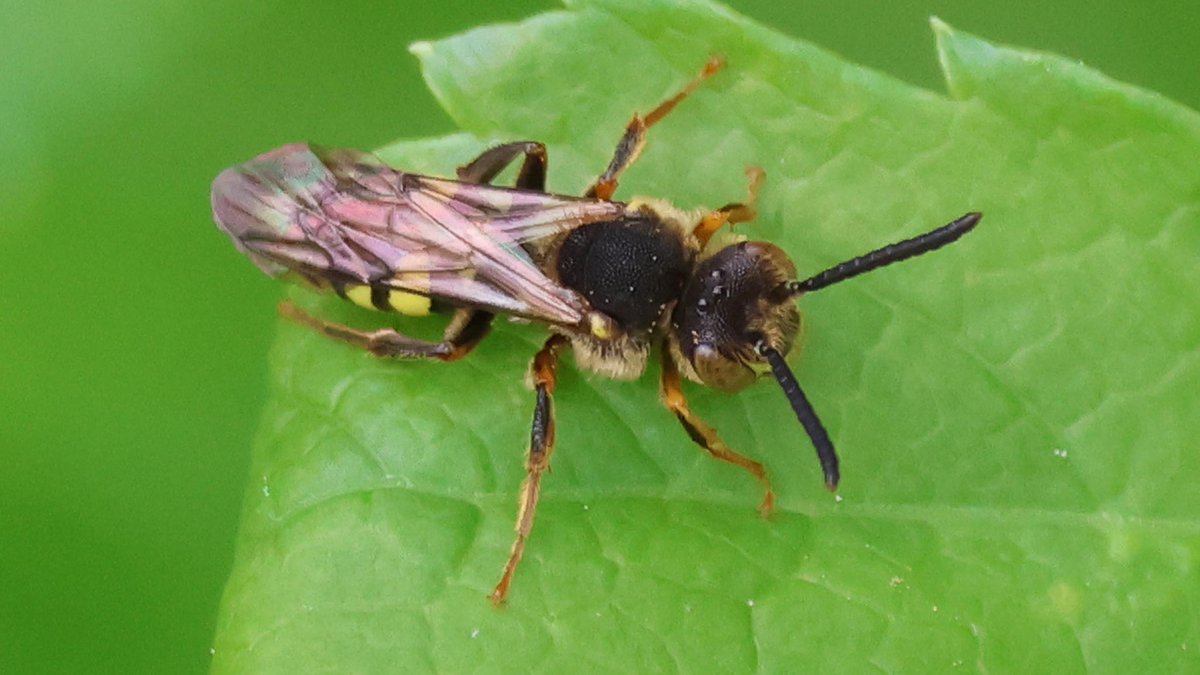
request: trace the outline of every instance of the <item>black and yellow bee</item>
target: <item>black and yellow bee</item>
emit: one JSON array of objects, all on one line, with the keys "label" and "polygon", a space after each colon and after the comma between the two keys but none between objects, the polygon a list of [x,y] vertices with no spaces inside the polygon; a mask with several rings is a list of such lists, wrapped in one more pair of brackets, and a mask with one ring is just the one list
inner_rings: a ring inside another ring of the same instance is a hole
[{"label": "black and yellow bee", "polygon": [[[838,460],[830,439],[786,363],[799,327],[796,298],[874,269],[948,245],[973,228],[982,216],[971,212],[941,228],[846,261],[807,279],[797,279],[795,267],[784,251],[765,241],[720,242],[712,237],[723,225],[752,220],[761,170],[751,169],[748,200],[699,215],[684,212],[658,199],[613,200],[620,176],[642,152],[648,130],[723,64],[714,58],[692,82],[644,117],[632,117],[609,164],[582,198],[545,193],[547,153],[541,142],[515,142],[492,148],[458,170],[456,180],[405,173],[357,151],[320,149],[304,144],[288,145],[222,172],[213,183],[212,204],[216,222],[264,272],[333,292],[363,307],[409,315],[453,312],[441,342],[418,340],[390,328],[365,331],[312,317],[286,301],[281,313],[326,335],[384,357],[454,361],[468,354],[487,334],[497,313],[543,323],[552,334],[533,358],[531,373],[536,395],[527,465],[528,476],[522,487],[514,546],[490,599],[503,603],[532,528],[543,473],[547,470],[556,435],[552,399],[560,353],[570,346],[580,367],[610,378],[633,379],[643,374],[653,349],[661,351],[661,397],[692,439],[714,457],[747,469],[765,489],[760,511],[770,514],[775,496],[762,465],[728,448],[713,429],[691,413],[680,385],[683,378],[725,391],[737,391],[769,372],[775,377],[816,449],[828,489],[835,489],[839,480]],[[491,186],[489,182],[520,157],[515,188]]]}]

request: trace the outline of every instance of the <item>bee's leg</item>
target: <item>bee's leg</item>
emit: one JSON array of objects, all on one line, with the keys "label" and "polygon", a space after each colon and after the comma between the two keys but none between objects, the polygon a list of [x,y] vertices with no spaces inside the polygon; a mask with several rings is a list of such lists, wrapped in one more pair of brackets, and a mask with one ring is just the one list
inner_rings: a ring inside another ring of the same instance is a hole
[{"label": "bee's leg", "polygon": [[724,65],[723,59],[713,56],[697,76],[676,94],[662,103],[644,117],[635,114],[629,123],[615,150],[609,165],[588,190],[586,196],[604,200],[611,199],[617,188],[621,173],[632,165],[639,155],[645,144],[647,130],[669,113],[704,81],[720,70]]},{"label": "bee's leg", "polygon": [[715,458],[741,467],[753,475],[764,488],[764,497],[758,511],[765,517],[770,516],[774,508],[774,492],[763,465],[732,450],[720,439],[716,430],[706,424],[691,412],[681,387],[680,375],[668,349],[664,347],[662,356],[661,397],[664,404],[677,418],[691,439]]},{"label": "bee's leg", "polygon": [[542,474],[549,469],[550,458],[555,442],[555,423],[552,397],[556,384],[556,371],[558,360],[558,352],[570,343],[564,336],[554,335],[547,340],[532,362],[531,375],[536,392],[536,403],[533,416],[527,464],[527,477],[522,486],[515,529],[517,534],[501,578],[489,597],[493,603],[498,605],[504,602],[516,568],[522,557],[525,545],[531,531],[540,493],[540,482]]},{"label": "bee's leg", "polygon": [[459,308],[455,313],[450,323],[445,330],[442,344],[448,344],[452,346],[452,351],[444,357],[437,357],[446,362],[455,361],[464,357],[472,351],[490,332],[492,323],[495,317],[493,313],[477,309]]},{"label": "bee's leg", "polygon": [[407,359],[437,359],[448,362],[460,359],[468,353],[488,334],[494,315],[486,311],[470,309],[459,309],[449,325],[441,342],[433,342],[410,337],[390,328],[364,331],[340,324],[319,319],[308,314],[289,301],[285,301],[279,304],[279,313],[292,321],[309,327],[326,336],[366,350],[377,356]]},{"label": "bee's leg", "polygon": [[765,173],[760,167],[752,166],[745,169],[748,178],[747,197],[745,203],[731,203],[705,215],[695,227],[693,233],[700,241],[701,246],[704,246],[715,232],[725,224],[733,224],[753,221],[757,215],[755,206],[757,201],[758,191],[765,177]]},{"label": "bee's leg", "polygon": [[508,143],[489,149],[467,164],[457,169],[458,179],[466,182],[488,184],[520,155],[525,155],[515,183],[516,187],[529,190],[544,191],[547,171],[548,157],[544,144],[532,141]]}]

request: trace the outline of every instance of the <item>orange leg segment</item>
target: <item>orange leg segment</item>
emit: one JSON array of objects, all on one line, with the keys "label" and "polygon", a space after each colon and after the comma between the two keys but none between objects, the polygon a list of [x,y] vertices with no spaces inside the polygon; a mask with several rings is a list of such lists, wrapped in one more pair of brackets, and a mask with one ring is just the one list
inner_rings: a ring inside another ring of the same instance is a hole
[{"label": "orange leg segment", "polygon": [[741,467],[755,477],[764,490],[764,496],[758,510],[762,516],[769,517],[774,509],[775,495],[763,465],[732,450],[721,440],[715,429],[709,426],[692,413],[682,390],[679,371],[667,349],[663,348],[662,360],[661,397],[664,404],[677,418],[691,439],[714,458]]},{"label": "orange leg segment", "polygon": [[745,203],[732,203],[706,214],[693,229],[693,233],[699,240],[703,247],[719,229],[726,224],[734,224],[753,221],[757,217],[756,206],[758,192],[765,177],[765,173],[760,167],[752,166],[746,169],[746,174],[748,178],[747,197]]},{"label": "orange leg segment", "polygon": [[712,56],[699,74],[677,93],[660,104],[643,118],[636,114],[632,118],[619,142],[609,165],[584,195],[602,200],[611,200],[618,186],[620,175],[634,163],[645,145],[647,130],[661,120],[689,95],[695,91],[702,83],[721,69],[725,63],[721,57]]}]

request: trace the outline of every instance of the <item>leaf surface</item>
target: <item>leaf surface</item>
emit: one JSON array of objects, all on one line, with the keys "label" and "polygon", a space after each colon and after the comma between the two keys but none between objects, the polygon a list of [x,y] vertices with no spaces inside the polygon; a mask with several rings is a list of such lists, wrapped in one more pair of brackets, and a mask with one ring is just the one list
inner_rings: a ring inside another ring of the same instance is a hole
[{"label": "leaf surface", "polygon": [[[430,87],[464,132],[385,148],[384,158],[414,170],[445,175],[496,140],[538,139],[549,145],[551,190],[578,194],[604,166],[625,123],[678,88],[715,52],[730,65],[651,132],[649,145],[619,194],[664,197],[686,209],[743,199],[747,164],[766,168],[759,220],[739,230],[790,252],[803,275],[978,209],[986,214],[978,230],[951,248],[803,298],[806,342],[792,363],[843,456],[840,501],[824,492],[810,446],[776,387],[767,380],[733,397],[691,387],[692,406],[735,448],[766,463],[779,494],[779,511],[770,522],[756,516],[757,486],[747,474],[706,458],[657,402],[655,365],[640,382],[610,382],[560,368],[558,446],[530,544],[507,608],[495,611],[485,601],[509,549],[533,398],[522,377],[545,332],[531,326],[503,325],[468,359],[453,365],[384,363],[287,324],[271,353],[274,390],[256,447],[237,559],[225,596],[215,643],[214,672],[594,671],[1045,671],[1170,672],[1199,667],[1200,543],[1200,385],[1200,265],[1200,115],[1057,56],[999,46],[933,22],[949,94],[922,91],[755,24],[718,5],[681,1],[573,0],[568,9],[415,47]],[[381,326],[380,316],[296,291],[295,299],[323,316],[362,326]],[[401,330],[437,335],[441,327],[400,321]]]}]

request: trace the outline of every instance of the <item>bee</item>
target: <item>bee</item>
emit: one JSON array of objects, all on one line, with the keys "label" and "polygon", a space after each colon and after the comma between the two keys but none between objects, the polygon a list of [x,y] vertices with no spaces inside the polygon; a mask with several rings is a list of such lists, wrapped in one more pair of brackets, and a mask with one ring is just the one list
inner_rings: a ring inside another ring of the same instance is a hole
[{"label": "bee", "polygon": [[[635,114],[624,130],[608,165],[581,198],[545,192],[548,151],[536,140],[494,146],[458,169],[454,180],[399,171],[366,154],[350,150],[328,150],[304,144],[287,145],[223,172],[213,181],[212,206],[216,223],[263,272],[336,294],[362,307],[407,315],[449,314],[442,341],[417,340],[392,328],[363,330],[313,317],[286,301],[279,306],[283,316],[380,357],[453,361],[463,358],[487,336],[496,316],[502,314],[545,325],[551,334],[533,358],[530,373],[535,402],[513,546],[490,599],[503,604],[531,533],[542,482],[555,445],[554,393],[559,359],[569,347],[581,369],[614,379],[638,379],[656,349],[661,359],[660,397],[691,439],[712,457],[743,468],[762,486],[761,514],[770,515],[776,498],[763,465],[731,449],[690,409],[680,383],[684,379],[732,393],[769,373],[777,381],[816,451],[828,490],[836,490],[840,470],[833,443],[785,360],[794,347],[801,318],[794,302],[803,295],[952,243],[976,226],[982,214],[971,212],[931,232],[847,260],[808,278],[798,279],[794,264],[779,247],[764,241],[724,241],[714,235],[724,226],[753,220],[762,170],[751,168],[747,200],[695,216],[657,199],[614,200],[620,177],[642,152],[647,132],[724,64],[715,56],[687,85],[643,117]],[[490,182],[520,158],[514,188],[494,186]]]}]

